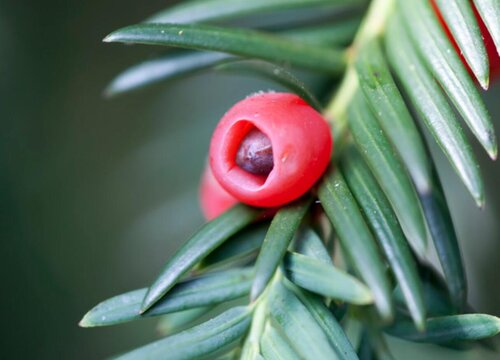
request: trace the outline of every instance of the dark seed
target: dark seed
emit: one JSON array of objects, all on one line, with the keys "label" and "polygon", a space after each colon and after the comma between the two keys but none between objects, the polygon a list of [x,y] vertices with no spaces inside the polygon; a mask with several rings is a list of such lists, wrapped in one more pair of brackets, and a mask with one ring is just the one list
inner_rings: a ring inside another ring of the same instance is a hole
[{"label": "dark seed", "polygon": [[273,158],[273,154],[271,141],[265,134],[254,127],[246,136],[243,140],[236,155],[236,164],[245,171],[258,175],[268,175],[274,167]]}]

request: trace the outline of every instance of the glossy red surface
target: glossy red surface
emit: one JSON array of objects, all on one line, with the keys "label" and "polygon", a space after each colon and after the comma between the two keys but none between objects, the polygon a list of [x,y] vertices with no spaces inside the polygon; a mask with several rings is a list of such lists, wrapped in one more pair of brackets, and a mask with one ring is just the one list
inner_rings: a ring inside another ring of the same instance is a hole
[{"label": "glossy red surface", "polygon": [[[297,95],[286,93],[259,93],[240,101],[229,110],[220,121],[212,137],[210,148],[210,165],[216,179],[228,192],[243,203],[260,207],[271,207],[283,205],[299,197],[308,191],[324,172],[329,163],[333,144],[329,125],[321,115]],[[255,128],[261,131],[271,140],[274,164],[271,172],[266,176],[253,174],[242,169],[235,162],[237,151],[246,135]]]},{"label": "glossy red surface", "polygon": [[200,206],[205,219],[209,221],[217,217],[224,212],[237,203],[238,203],[238,200],[228,193],[217,181],[213,175],[210,166],[207,165],[202,176],[199,191],[199,196]]}]

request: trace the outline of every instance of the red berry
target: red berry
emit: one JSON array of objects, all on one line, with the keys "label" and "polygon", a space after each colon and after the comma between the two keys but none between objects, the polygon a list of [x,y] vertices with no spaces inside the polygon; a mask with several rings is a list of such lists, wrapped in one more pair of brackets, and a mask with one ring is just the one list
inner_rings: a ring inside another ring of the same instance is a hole
[{"label": "red berry", "polygon": [[[481,32],[481,34],[484,40],[485,48],[489,59],[490,71],[490,81],[500,77],[500,56],[496,49],[494,42],[490,34],[476,8],[471,0],[471,4]],[[440,12],[438,7],[434,0],[431,0],[432,7],[437,15],[441,24],[459,56],[471,75],[472,75],[472,72],[457,44],[446,23]]]},{"label": "red berry", "polygon": [[227,191],[243,203],[260,207],[271,207],[283,205],[299,197],[308,191],[324,172],[329,163],[332,149],[332,139],[329,125],[321,115],[297,95],[285,93],[261,93],[249,97],[237,103],[224,115],[214,132],[210,147],[210,163],[214,176]]},{"label": "red berry", "polygon": [[230,208],[238,202],[238,200],[225,191],[216,180],[211,170],[210,166],[206,166],[201,180],[199,192],[200,196],[200,206],[205,219],[209,221],[215,218]]}]

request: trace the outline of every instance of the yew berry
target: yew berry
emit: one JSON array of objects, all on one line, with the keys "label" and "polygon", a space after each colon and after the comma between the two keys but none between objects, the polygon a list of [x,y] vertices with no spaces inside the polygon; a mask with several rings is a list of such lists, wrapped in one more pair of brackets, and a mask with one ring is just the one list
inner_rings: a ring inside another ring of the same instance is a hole
[{"label": "yew berry", "polygon": [[[472,7],[480,29],[481,34],[483,38],[486,51],[488,56],[490,69],[490,80],[494,80],[500,77],[500,54],[498,53],[492,37],[477,10],[477,9],[472,1],[470,1]],[[471,75],[473,74],[467,62],[459,48],[459,47],[449,29],[435,1],[436,0],[430,0],[433,8],[438,17],[441,24],[459,56]]]},{"label": "yew berry", "polygon": [[324,172],[329,163],[333,144],[329,126],[323,117],[302,99],[295,94],[283,93],[260,93],[251,96],[237,103],[223,117],[216,128],[211,141],[210,150],[210,165],[215,177],[224,189],[243,203],[260,207],[273,207],[285,204],[299,197],[308,191]]},{"label": "yew berry", "polygon": [[199,196],[200,206],[205,219],[209,221],[215,218],[230,208],[238,202],[238,200],[224,190],[214,177],[210,167],[207,165],[202,176],[199,191]]}]

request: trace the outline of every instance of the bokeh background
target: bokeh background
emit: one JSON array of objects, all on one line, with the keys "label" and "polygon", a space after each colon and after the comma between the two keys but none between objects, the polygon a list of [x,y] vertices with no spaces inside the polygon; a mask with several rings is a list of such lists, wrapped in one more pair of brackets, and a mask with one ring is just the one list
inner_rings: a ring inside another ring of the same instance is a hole
[{"label": "bokeh background", "polygon": [[[108,328],[81,329],[76,325],[84,313],[98,302],[113,295],[148,284],[180,242],[186,239],[203,222],[197,203],[198,180],[204,164],[211,132],[219,118],[229,106],[252,91],[277,87],[255,79],[207,73],[181,81],[156,86],[112,100],[103,99],[102,91],[115,74],[130,65],[158,53],[159,48],[105,44],[100,40],[112,30],[141,20],[169,4],[166,0],[133,1],[1,0],[0,5],[0,172],[1,314],[2,326],[0,359],[99,359],[150,341],[157,336],[154,322],[150,320]],[[500,163],[491,163],[476,145],[487,187],[487,206],[483,211],[477,210],[468,194],[438,153],[437,157],[468,269],[471,303],[478,311],[500,315],[500,286],[499,192]],[[482,349],[461,353],[432,346],[412,346],[400,341],[392,341],[396,358],[463,359],[495,359],[499,355]],[[500,126],[500,82],[484,95],[499,130]]]}]

